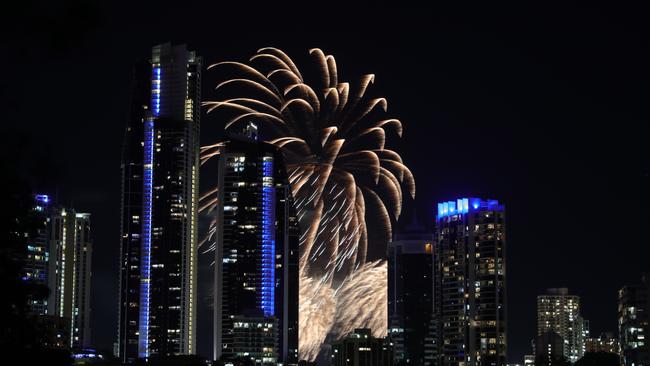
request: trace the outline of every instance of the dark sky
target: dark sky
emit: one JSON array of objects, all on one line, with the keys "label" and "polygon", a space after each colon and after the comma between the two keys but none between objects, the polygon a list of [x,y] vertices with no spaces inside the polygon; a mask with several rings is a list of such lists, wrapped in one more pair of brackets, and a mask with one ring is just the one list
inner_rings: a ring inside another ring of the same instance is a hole
[{"label": "dark sky", "polygon": [[[415,205],[408,203],[403,219],[407,222],[416,207],[418,219],[431,221],[434,202],[466,196],[500,199],[507,207],[508,230],[509,360],[520,362],[535,331],[535,299],[545,288],[564,286],[583,298],[582,312],[591,322],[592,333],[616,330],[616,290],[625,284],[637,282],[648,264],[650,186],[648,157],[650,77],[649,24],[642,8],[583,7],[567,2],[558,7],[515,4],[445,8],[385,8],[376,4],[352,9],[351,4],[314,3],[317,8],[258,8],[251,3],[242,8],[226,7],[221,1],[173,8],[153,3],[120,7],[87,1],[26,3],[18,10],[3,9],[1,23],[3,44],[0,92],[3,146],[21,146],[10,154],[3,148],[3,156],[20,160],[37,190],[58,194],[58,201],[92,213],[95,248],[93,280],[93,337],[98,347],[111,349],[116,327],[120,181],[119,160],[128,102],[127,96],[133,60],[147,56],[151,46],[164,41],[186,42],[210,63],[226,59],[245,60],[262,46],[278,46],[300,61],[310,48],[317,47],[336,56],[342,77],[350,81],[364,73],[376,73],[375,94],[388,97],[390,114],[400,118],[405,126],[403,141],[393,141],[415,174],[418,192]],[[211,97],[215,78],[206,72],[204,96]],[[204,117],[204,132],[218,122]],[[208,132],[201,137],[205,143],[215,139]]]}]

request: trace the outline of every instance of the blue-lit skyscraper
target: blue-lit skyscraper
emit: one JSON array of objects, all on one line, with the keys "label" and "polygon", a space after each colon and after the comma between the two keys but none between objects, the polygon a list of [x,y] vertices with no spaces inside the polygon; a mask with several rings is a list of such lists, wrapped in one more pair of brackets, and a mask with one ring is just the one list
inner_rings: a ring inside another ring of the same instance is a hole
[{"label": "blue-lit skyscraper", "polygon": [[219,204],[214,213],[217,231],[215,236],[214,351],[215,359],[232,360],[236,358],[250,358],[264,365],[297,363],[298,329],[298,233],[297,219],[293,211],[292,198],[280,154],[274,146],[251,139],[234,138],[226,142],[218,161]]},{"label": "blue-lit skyscraper", "polygon": [[476,198],[462,198],[454,201],[442,202],[437,205],[436,218],[435,250],[436,256],[435,303],[438,325],[440,365],[451,366],[465,365],[470,366],[501,366],[506,364],[506,263],[505,208],[495,200],[483,200]]},{"label": "blue-lit skyscraper", "polygon": [[151,58],[135,65],[129,118],[125,135],[122,159],[122,203],[119,316],[117,353],[122,361],[127,362],[138,358],[195,353],[197,256],[198,177],[199,171],[200,92],[201,59],[183,45],[160,44],[152,48]]}]

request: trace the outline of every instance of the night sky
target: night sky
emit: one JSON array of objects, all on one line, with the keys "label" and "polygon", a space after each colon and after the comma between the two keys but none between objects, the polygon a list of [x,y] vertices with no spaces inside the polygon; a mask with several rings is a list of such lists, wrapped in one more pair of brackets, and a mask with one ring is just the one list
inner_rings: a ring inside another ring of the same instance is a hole
[{"label": "night sky", "polygon": [[[624,284],[636,283],[648,265],[650,185],[649,140],[650,61],[647,13],[640,8],[582,7],[566,2],[557,7],[514,4],[450,8],[384,8],[376,4],[358,8],[321,2],[288,10],[276,8],[229,8],[220,3],[172,8],[151,4],[124,7],[83,1],[62,3],[32,2],[17,10],[4,9],[0,17],[3,41],[0,101],[2,108],[3,158],[18,159],[34,189],[57,196],[58,202],[92,214],[94,238],[92,320],[93,340],[99,348],[111,349],[116,333],[119,237],[120,155],[128,105],[128,89],[134,60],[148,56],[152,45],[163,42],[188,43],[208,64],[223,60],[247,60],[259,47],[278,46],[303,65],[309,48],[318,47],[336,57],[342,78],[352,82],[365,73],[377,74],[372,94],[388,98],[389,115],[401,119],[405,128],[403,140],[390,140],[414,172],[418,189],[415,203],[407,201],[401,224],[408,222],[415,211],[421,223],[431,223],[434,202],[470,196],[499,199],[507,208],[509,362],[521,362],[535,332],[535,297],[549,287],[567,287],[582,298],[582,314],[590,321],[592,334],[616,330],[616,291]],[[214,141],[219,121],[204,116],[202,141]],[[204,99],[214,97],[215,76],[204,72]]]}]

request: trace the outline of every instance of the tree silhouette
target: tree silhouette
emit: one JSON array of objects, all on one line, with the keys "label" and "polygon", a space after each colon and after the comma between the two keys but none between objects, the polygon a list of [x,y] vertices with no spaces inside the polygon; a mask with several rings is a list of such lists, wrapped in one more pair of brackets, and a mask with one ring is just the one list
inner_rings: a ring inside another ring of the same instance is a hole
[{"label": "tree silhouette", "polygon": [[613,353],[601,352],[588,352],[580,359],[573,366],[620,366],[620,360],[618,355]]},{"label": "tree silhouette", "polygon": [[2,235],[0,245],[0,282],[3,287],[3,293],[0,297],[0,351],[6,357],[18,355],[25,364],[71,365],[72,361],[69,351],[44,349],[41,343],[43,337],[42,328],[39,324],[37,316],[29,312],[28,301],[47,298],[48,290],[46,286],[23,280],[28,240],[34,237],[42,222],[37,216],[33,208],[34,204],[33,197],[28,184],[21,177],[19,172],[20,154],[10,155],[3,151],[0,161],[0,169],[3,173],[3,183],[5,187],[3,197],[3,208],[0,212],[0,224],[2,228]]},{"label": "tree silhouette", "polygon": [[563,356],[556,356],[546,355],[538,355],[535,360],[535,366],[571,366],[571,363]]}]

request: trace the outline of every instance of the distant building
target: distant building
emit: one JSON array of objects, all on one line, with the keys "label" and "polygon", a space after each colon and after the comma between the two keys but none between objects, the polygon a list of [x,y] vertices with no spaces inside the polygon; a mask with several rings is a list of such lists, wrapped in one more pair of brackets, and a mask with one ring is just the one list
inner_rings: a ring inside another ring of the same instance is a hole
[{"label": "distant building", "polygon": [[[218,205],[213,213],[216,221],[215,247],[214,328],[214,359],[231,360],[243,357],[253,358],[256,362],[294,364],[298,362],[298,222],[293,209],[292,197],[281,153],[272,145],[254,140],[255,135],[248,131],[249,138],[235,137],[225,143],[218,160]],[[259,328],[249,328],[254,324],[262,324],[263,338]]]},{"label": "distant building", "polygon": [[433,365],[437,356],[437,339],[433,299],[434,279],[434,256],[432,240],[434,234],[426,231],[423,227],[413,224],[395,235],[394,239],[388,244],[388,311],[389,337],[393,343],[394,354],[396,363],[401,362],[416,365]]},{"label": "distant building", "polygon": [[84,213],[77,213],[73,210],[57,207],[51,211],[50,220],[50,226],[48,283],[50,290],[47,314],[67,318],[70,322],[71,348],[90,347],[90,287],[92,244],[90,238],[90,214]]},{"label": "distant building", "polygon": [[614,353],[618,355],[620,351],[618,339],[614,337],[612,333],[603,333],[597,338],[589,338],[586,340],[585,347],[586,352],[597,353],[597,352]]},{"label": "distant building", "polygon": [[537,335],[541,336],[549,332],[554,332],[562,338],[564,343],[564,356],[571,362],[575,362],[583,356],[585,352],[585,341],[588,336],[588,323],[580,316],[580,300],[579,296],[569,294],[568,289],[564,288],[552,288],[547,290],[547,294],[537,296]]},{"label": "distant building", "polygon": [[476,198],[463,198],[455,201],[444,202],[438,204],[434,250],[436,254],[435,305],[439,323],[440,365],[447,366],[505,366],[507,361],[506,316],[506,256],[505,207],[495,200],[483,200]]},{"label": "distant building", "polygon": [[[33,238],[29,238],[27,246],[27,255],[24,266],[25,273],[23,279],[42,286],[48,286],[48,282],[50,226],[50,207],[51,201],[48,195],[40,194],[34,196],[34,211],[39,222],[40,226],[37,230],[36,234]],[[35,299],[29,298],[28,303],[30,312],[35,315],[43,315],[47,314],[48,302],[48,298],[40,299]]]},{"label": "distant building", "polygon": [[361,329],[355,329],[355,331],[344,338],[333,343],[331,355],[332,361],[331,366],[393,366],[393,357],[392,346],[386,339],[372,337],[370,329],[363,328]]},{"label": "distant building", "polygon": [[197,248],[198,209],[200,102],[202,59],[184,45],[167,44],[153,46],[150,59],[135,65],[131,93],[131,103],[124,140],[121,166],[122,174],[119,313],[117,348],[119,359],[123,362],[130,362],[138,358],[161,356],[195,354],[196,350]]},{"label": "distant building", "polygon": [[92,245],[90,225],[90,213],[77,213],[75,210],[53,205],[48,195],[35,195],[34,211],[42,225],[37,231],[35,236],[28,241],[24,280],[45,286],[49,289],[49,296],[45,299],[28,299],[30,311],[37,318],[37,323],[42,332],[42,343],[55,347],[61,347],[78,349],[90,345],[90,300]]},{"label": "distant building", "polygon": [[645,273],[642,277],[641,283],[636,285],[628,285],[619,290],[618,307],[619,338],[620,342],[621,355],[624,366],[646,366],[650,365],[650,346],[648,343],[650,335],[649,328],[650,330],[650,274]]}]

